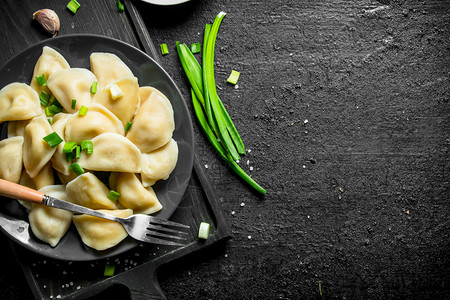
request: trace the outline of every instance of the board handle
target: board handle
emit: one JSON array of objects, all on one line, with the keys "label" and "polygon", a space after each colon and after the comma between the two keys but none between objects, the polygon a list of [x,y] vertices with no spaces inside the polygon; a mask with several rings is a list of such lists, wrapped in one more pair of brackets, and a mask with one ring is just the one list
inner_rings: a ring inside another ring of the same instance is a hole
[{"label": "board handle", "polygon": [[43,193],[38,191],[19,184],[2,179],[0,179],[0,195],[10,198],[34,203],[41,203],[42,199],[44,195]]}]

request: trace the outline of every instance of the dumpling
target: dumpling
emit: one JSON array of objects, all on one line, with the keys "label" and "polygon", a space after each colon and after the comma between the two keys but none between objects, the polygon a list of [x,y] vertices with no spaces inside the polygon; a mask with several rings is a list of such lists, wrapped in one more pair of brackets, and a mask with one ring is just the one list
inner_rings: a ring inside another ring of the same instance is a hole
[{"label": "dumpling", "polygon": [[52,165],[50,161],[39,171],[39,172],[32,180],[35,186],[35,189],[40,189],[47,186],[56,184],[55,183],[55,182]]},{"label": "dumpling", "polygon": [[33,74],[32,79],[30,85],[39,94],[43,91],[49,94],[50,92],[49,88],[45,85],[40,87],[37,82],[36,77],[44,75],[45,79],[47,80],[51,74],[57,71],[62,69],[66,69],[71,68],[69,64],[63,56],[57,51],[47,46],[44,46],[42,53],[35,65]]},{"label": "dumpling", "polygon": [[106,132],[110,132],[119,134],[123,136],[124,134],[124,127],[119,119],[110,111],[100,104],[96,103],[93,103],[88,106],[88,111],[85,116],[81,116],[77,113],[73,114],[67,121],[65,129],[65,141],[72,142],[79,144],[84,140],[90,140],[99,135]]},{"label": "dumpling", "polygon": [[91,70],[97,78],[99,87],[102,88],[121,78],[126,77],[134,77],[134,75],[127,65],[117,56],[115,54],[109,53],[95,52],[90,55],[90,64]]},{"label": "dumpling", "polygon": [[156,181],[161,179],[166,180],[172,172],[177,164],[178,158],[178,147],[177,142],[172,138],[166,145],[151,152],[142,154],[142,166],[141,179],[144,186],[149,186],[153,185]]},{"label": "dumpling", "polygon": [[141,173],[141,152],[132,142],[121,135],[116,133],[104,133],[97,136],[91,140],[93,145],[93,154],[87,154],[86,151],[82,151],[80,157],[77,162],[82,168],[97,171],[111,171],[122,172]]},{"label": "dumpling", "polygon": [[8,122],[7,131],[8,131],[7,136],[10,137],[23,136],[24,134],[25,128],[27,124],[31,121],[29,120],[22,120],[20,121],[10,121]]},{"label": "dumpling", "polygon": [[166,144],[171,139],[175,126],[172,106],[168,103],[157,93],[152,92],[149,97],[149,98],[143,101],[133,121],[133,124],[128,132],[127,131],[126,137],[130,140],[144,153],[148,153]]},{"label": "dumpling", "polygon": [[0,178],[7,180],[12,182],[19,183],[23,167],[23,163],[22,156],[24,139],[21,135],[16,137],[11,137],[0,141]]},{"label": "dumpling", "polygon": [[28,85],[24,83],[15,82],[7,85],[0,90],[0,123],[6,121],[27,120],[40,115],[42,111],[40,103],[39,96],[35,90],[34,90]]},{"label": "dumpling", "polygon": [[93,173],[87,172],[78,176],[67,184],[66,187],[67,194],[70,201],[76,204],[93,209],[117,209],[116,203],[106,197],[108,196],[109,190],[104,183],[97,178]]},{"label": "dumpling", "polygon": [[70,175],[70,168],[71,162],[67,161],[65,153],[63,153],[63,149],[65,142],[65,130],[67,121],[73,114],[59,113],[53,117],[53,122],[51,126],[54,132],[55,132],[64,140],[60,144],[56,146],[56,150],[51,159],[52,167],[59,172],[67,176]]},{"label": "dumpling", "polygon": [[23,150],[23,161],[25,168],[30,176],[32,178],[36,176],[39,172],[51,158],[56,150],[56,148],[52,148],[42,139],[53,132],[52,128],[44,116],[40,116],[33,119],[25,128]]},{"label": "dumpling", "polygon": [[[123,126],[126,126],[127,122],[131,121],[135,114],[137,110],[139,103],[139,88],[138,81],[136,77],[125,77],[113,82],[96,93],[93,100],[95,102],[103,105],[122,121]],[[117,85],[124,95],[114,100],[111,95],[110,88],[113,84]]]},{"label": "dumpling", "polygon": [[[90,91],[92,84],[97,81],[97,79],[94,74],[87,69],[81,68],[72,68],[68,69],[62,69],[51,74],[47,81],[47,86],[65,110],[66,112],[73,113],[79,110],[82,105],[87,106],[92,102],[93,96]],[[75,99],[76,101],[75,109],[72,109],[72,100]]]},{"label": "dumpling", "polygon": [[110,188],[121,194],[117,201],[124,207],[132,209],[134,213],[151,214],[161,210],[162,206],[159,201],[154,191],[151,187],[145,188],[135,174],[131,173],[111,173],[109,180]]},{"label": "dumpling", "polygon": [[[73,215],[73,221],[84,244],[98,251],[106,250],[115,246],[128,236],[128,234],[120,223],[84,214],[82,215]],[[134,212],[130,209],[123,209],[121,210],[100,210],[98,211],[122,218],[130,217]]]},{"label": "dumpling", "polygon": [[152,93],[154,92],[158,94],[170,105],[171,105],[170,101],[162,92],[155,88],[150,86],[143,86],[141,87],[140,88],[140,94],[141,104],[147,100],[151,94]]},{"label": "dumpling", "polygon": [[[46,206],[47,205],[33,203],[28,217],[29,217],[30,226],[36,237],[45,242],[49,243],[52,247],[56,246],[67,231],[72,221],[72,217],[73,213],[69,211]],[[64,185],[51,185],[38,190],[47,195],[63,200],[68,201]]]}]

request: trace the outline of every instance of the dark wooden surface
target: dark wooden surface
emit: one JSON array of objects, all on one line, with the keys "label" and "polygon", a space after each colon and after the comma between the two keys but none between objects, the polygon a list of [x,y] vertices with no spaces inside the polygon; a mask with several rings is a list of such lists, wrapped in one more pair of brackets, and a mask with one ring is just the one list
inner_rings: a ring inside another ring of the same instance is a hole
[{"label": "dark wooden surface", "polygon": [[[188,100],[189,90],[175,51],[175,41],[189,43],[202,42],[203,28],[221,11],[227,12],[217,39],[215,72],[221,98],[225,103],[250,153],[239,162],[268,192],[264,197],[255,194],[233,174],[214,152],[195,123],[196,152],[217,194],[233,233],[234,239],[165,266],[157,273],[160,285],[169,299],[438,299],[450,299],[449,255],[450,205],[450,59],[449,46],[450,4],[446,1],[369,0],[353,1],[252,1],[222,0],[218,1],[192,1],[178,7],[158,7],[134,0],[155,45],[168,43],[170,54],[160,57],[162,65],[174,79]],[[31,13],[45,6],[58,12],[62,22],[60,35],[74,33],[95,33],[114,37],[141,48],[138,33],[133,30],[127,14],[118,13],[114,1],[80,1],[82,7],[75,16],[66,10],[64,1],[10,1],[3,2],[4,12],[0,18],[1,64],[27,46],[49,37],[31,21]],[[0,296],[5,299],[28,299],[31,295],[21,271],[7,252],[0,278]],[[237,88],[225,82],[232,69],[242,72]],[[3,235],[0,239],[2,248],[8,249],[8,243]]]}]

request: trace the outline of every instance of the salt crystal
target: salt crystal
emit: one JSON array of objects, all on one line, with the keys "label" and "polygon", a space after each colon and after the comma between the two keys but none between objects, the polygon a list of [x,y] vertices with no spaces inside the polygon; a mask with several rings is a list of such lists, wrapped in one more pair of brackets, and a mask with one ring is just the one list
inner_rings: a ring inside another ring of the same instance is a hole
[{"label": "salt crystal", "polygon": [[252,166],[249,168],[251,172],[252,170],[253,172],[253,167]]},{"label": "salt crystal", "polygon": [[250,234],[248,237],[248,239],[251,239],[252,238]]},{"label": "salt crystal", "polygon": [[305,124],[309,122],[306,118],[304,121],[304,125]]},{"label": "salt crystal", "polygon": [[241,207],[245,206],[245,203],[243,201],[240,205]]},{"label": "salt crystal", "polygon": [[205,166],[206,169],[209,167],[206,163]]}]

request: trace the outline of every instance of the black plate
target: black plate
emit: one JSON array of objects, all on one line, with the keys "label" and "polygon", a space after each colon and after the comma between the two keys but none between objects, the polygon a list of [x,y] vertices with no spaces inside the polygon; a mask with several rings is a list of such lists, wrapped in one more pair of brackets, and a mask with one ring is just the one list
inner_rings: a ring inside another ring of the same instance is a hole
[{"label": "black plate", "polygon": [[[42,47],[48,46],[53,48],[63,55],[71,67],[78,67],[90,69],[89,57],[92,52],[105,52],[114,53],[124,61],[138,79],[140,86],[151,86],[156,88],[166,95],[172,104],[175,120],[175,129],[173,137],[178,142],[179,154],[177,166],[167,180],[157,182],[154,187],[156,194],[164,208],[154,215],[168,220],[178,206],[186,189],[192,171],[193,161],[193,132],[191,119],[184,100],[178,88],[168,74],[149,56],[135,47],[118,40],[103,36],[86,34],[76,35],[67,35],[45,40],[26,49],[7,62],[0,70],[0,89],[12,82],[19,82],[30,83],[35,64],[42,53]],[[82,242],[73,225],[69,230],[59,244],[54,248],[38,240],[29,229],[30,239],[23,238],[23,227],[18,224],[17,229],[20,234],[16,234],[10,225],[11,216],[28,222],[27,214],[17,201],[3,198],[0,207],[0,220],[9,219],[8,226],[0,223],[1,230],[13,240],[26,248],[45,256],[57,259],[73,261],[86,261],[110,257],[127,251],[140,244],[131,238],[127,238],[114,248],[99,252],[87,248]],[[3,129],[3,139],[6,133]]]}]

